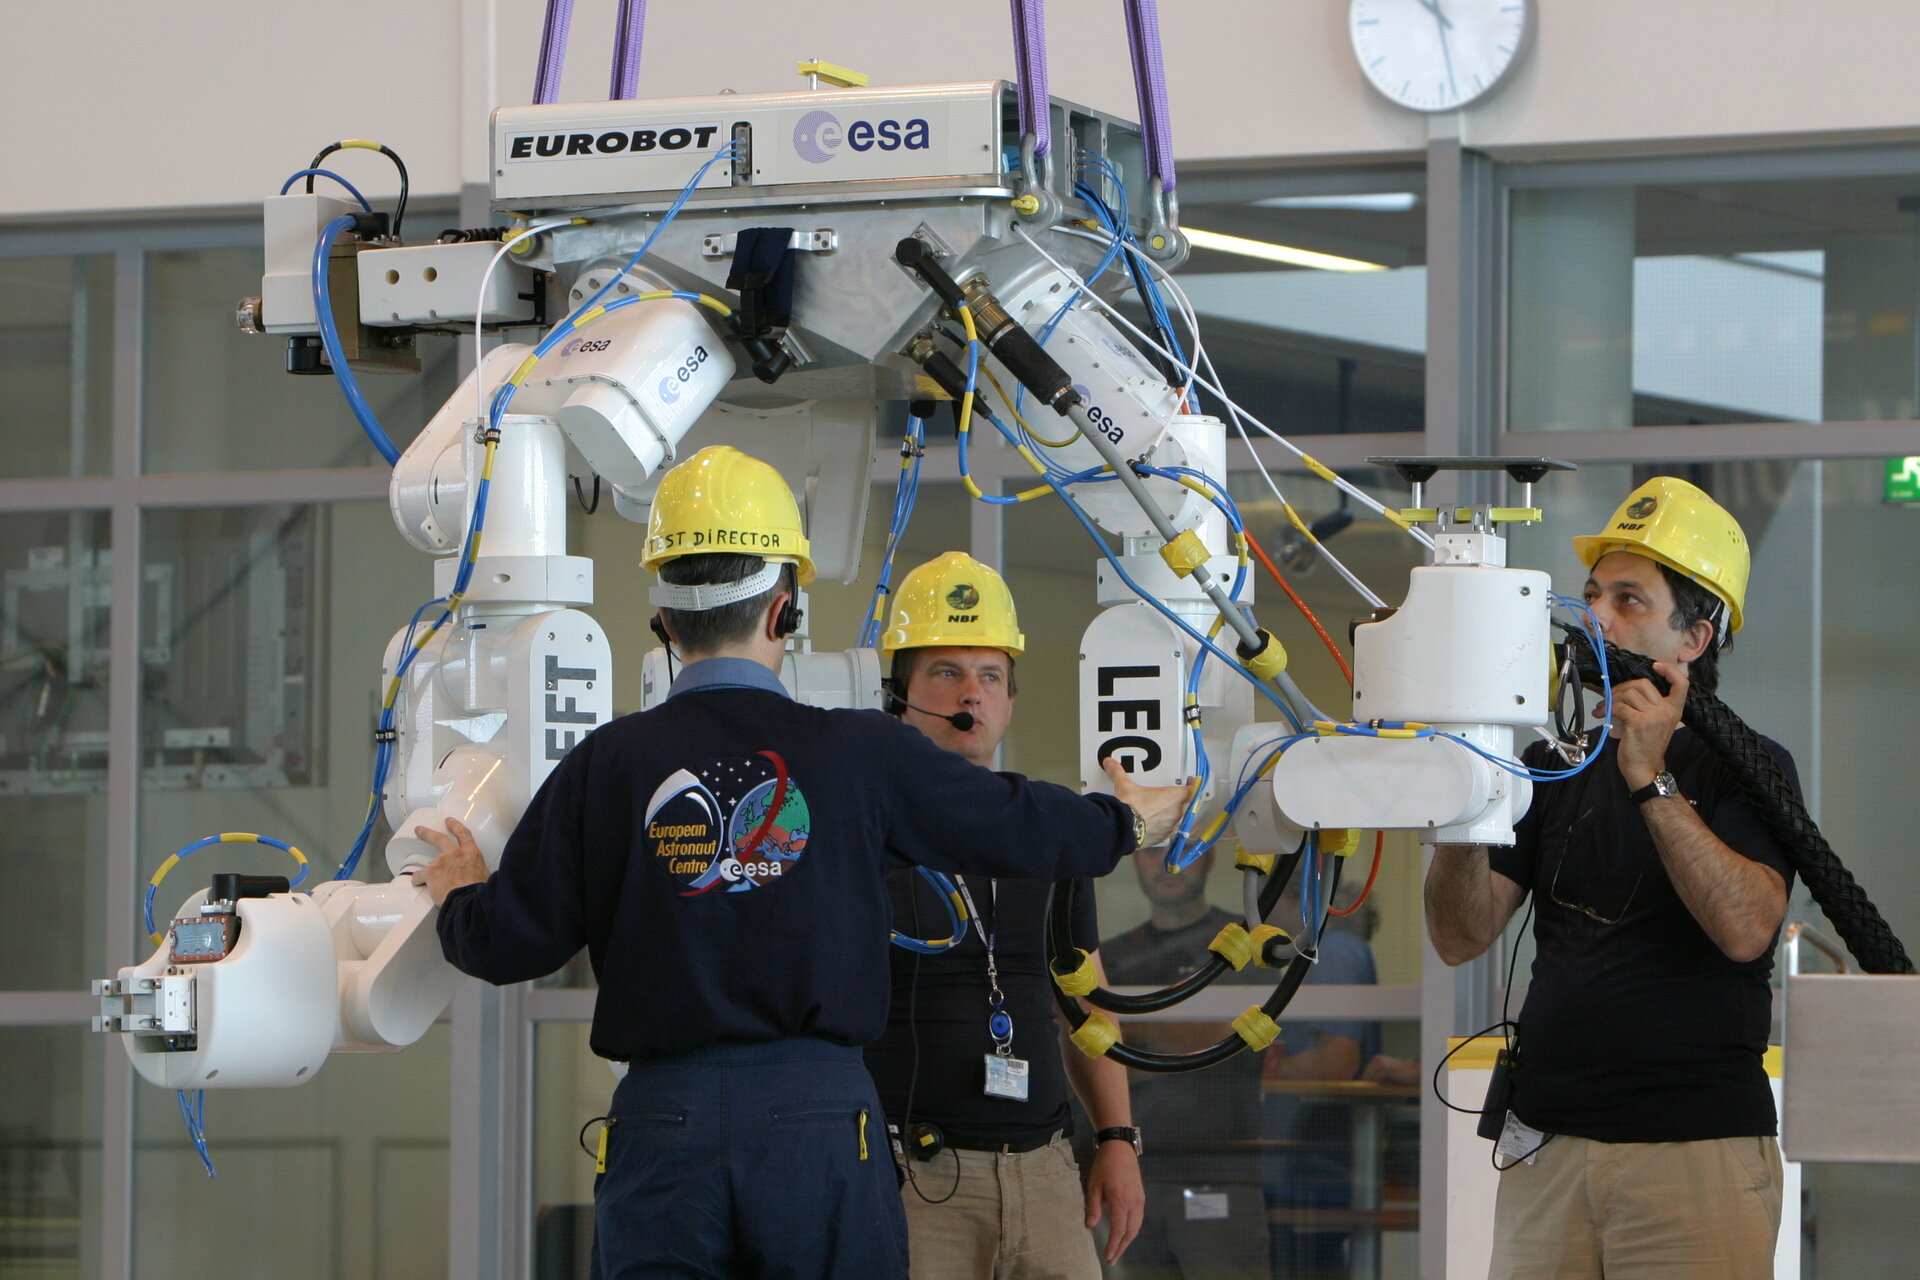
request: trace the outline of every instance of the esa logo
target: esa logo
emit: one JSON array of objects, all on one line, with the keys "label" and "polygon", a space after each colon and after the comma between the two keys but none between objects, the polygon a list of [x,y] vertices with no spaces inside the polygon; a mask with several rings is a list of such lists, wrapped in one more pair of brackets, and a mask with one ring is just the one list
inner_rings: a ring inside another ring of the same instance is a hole
[{"label": "esa logo", "polygon": [[681,387],[691,381],[695,374],[711,356],[704,346],[695,346],[690,354],[683,358],[672,372],[659,380],[657,393],[664,404],[672,405],[680,399]]},{"label": "esa logo", "polygon": [[794,151],[805,161],[816,164],[826,163],[844,146],[861,153],[877,148],[884,151],[929,149],[930,127],[926,120],[917,118],[904,122],[888,119],[878,121],[856,120],[843,127],[837,117],[825,110],[813,110],[803,115],[793,128]]},{"label": "esa logo", "polygon": [[607,350],[611,345],[611,339],[590,339],[575,338],[562,347],[559,354],[563,358],[578,354],[589,354]]}]

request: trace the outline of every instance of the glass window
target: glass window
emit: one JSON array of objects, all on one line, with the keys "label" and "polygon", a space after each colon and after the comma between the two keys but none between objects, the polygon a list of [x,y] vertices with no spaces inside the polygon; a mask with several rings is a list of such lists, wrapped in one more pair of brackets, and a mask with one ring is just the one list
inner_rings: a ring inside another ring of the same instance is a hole
[{"label": "glass window", "polygon": [[0,455],[0,479],[103,474],[111,469],[113,276],[111,256],[0,257],[0,403],[7,406],[8,446]]},{"label": "glass window", "polygon": [[242,1258],[249,1273],[291,1280],[330,1280],[338,1276],[378,1276],[386,1280],[443,1280],[447,1274],[448,1116],[443,1094],[451,1067],[451,1028],[442,1022],[398,1058],[380,1054],[335,1054],[311,1082],[292,1089],[209,1090],[205,1094],[205,1132],[217,1179],[209,1178],[185,1130],[176,1093],[135,1080],[134,1253],[142,1280],[177,1280],[231,1273]]},{"label": "glass window", "polygon": [[25,1277],[99,1275],[100,1135],[97,1118],[104,1039],[71,1027],[11,1027],[0,1029],[0,1057],[7,1065],[7,1087],[0,1091],[0,1275]]},{"label": "glass window", "polygon": [[[1422,431],[1426,337],[1426,215],[1423,174],[1290,177],[1282,174],[1206,173],[1181,182],[1181,226],[1194,238],[1194,253],[1176,277],[1201,322],[1201,338],[1220,376],[1214,381],[1249,413],[1288,435]],[[1201,394],[1202,409],[1218,413],[1217,397]],[[1145,314],[1130,306],[1129,315],[1144,325]],[[1189,340],[1176,315],[1181,343]]]},{"label": "glass window", "polygon": [[24,905],[50,928],[6,931],[0,945],[0,987],[29,990],[82,989],[102,954],[101,903],[105,885],[111,551],[107,516],[102,512],[0,515],[0,898]]},{"label": "glass window", "polygon": [[[305,888],[341,866],[363,821],[371,774],[373,726],[384,646],[432,593],[430,561],[404,548],[382,503],[150,511],[146,518],[143,608],[141,746],[144,764],[139,867],[143,881],[172,852],[207,834],[240,829],[270,835],[299,847],[313,862]],[[293,863],[277,849],[224,843],[185,862],[155,897],[156,924],[218,870],[293,876]],[[383,820],[374,833],[358,878],[388,879],[382,854],[387,830]],[[364,573],[368,564],[396,565],[392,573]]]},{"label": "glass window", "polygon": [[[381,462],[331,375],[296,376],[285,373],[285,339],[240,332],[233,320],[237,300],[260,293],[261,255],[257,247],[161,251],[148,255],[144,435],[148,472],[212,472],[372,466]],[[455,342],[448,337],[417,337],[421,373],[358,373],[358,382],[377,419],[397,446],[404,449],[457,385]]]},{"label": "glass window", "polygon": [[1920,210],[1910,203],[1916,180],[1909,175],[1862,178],[1674,183],[1513,190],[1510,203],[1509,427],[1515,431],[1768,421],[1843,421],[1911,418],[1916,413],[1914,349],[1915,244]]},{"label": "glass window", "polygon": [[607,1061],[594,1055],[589,1046],[589,1023],[538,1023],[534,1043],[533,1125],[533,1274],[543,1280],[585,1280],[589,1273],[596,1152],[602,1127],[594,1119],[607,1115],[618,1080]]}]

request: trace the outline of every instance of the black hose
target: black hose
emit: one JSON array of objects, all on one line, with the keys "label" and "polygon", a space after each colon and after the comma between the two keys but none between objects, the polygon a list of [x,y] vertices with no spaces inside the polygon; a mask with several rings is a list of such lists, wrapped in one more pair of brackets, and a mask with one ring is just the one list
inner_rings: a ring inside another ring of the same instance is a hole
[{"label": "black hose", "polygon": [[[1205,987],[1229,967],[1224,958],[1213,952],[1197,972],[1166,988],[1144,996],[1123,996],[1098,986],[1082,998],[1098,1008],[1118,1013],[1147,1013],[1174,1006]],[[1172,1054],[1135,1048],[1116,1041],[1103,1056],[1138,1070],[1163,1074],[1200,1070],[1222,1062],[1248,1047],[1236,1031],[1207,1048],[1183,1054]],[[1046,918],[1046,950],[1055,973],[1071,973],[1081,962],[1071,934],[1072,901],[1080,886],[1072,880],[1052,884]],[[1296,955],[1261,1008],[1269,1018],[1278,1018],[1302,983],[1313,963],[1311,955]],[[1262,885],[1258,901],[1262,919],[1273,910],[1297,866],[1306,845],[1280,857]],[[1090,1015],[1075,998],[1068,996],[1053,982],[1056,1005],[1076,1032]]]},{"label": "black hose", "polygon": [[[1830,846],[1760,736],[1714,695],[1690,688],[1681,721],[1694,730],[1727,768],[1785,850],[1790,862],[1847,947],[1867,973],[1913,973],[1915,968],[1898,938]],[[1605,651],[1613,685],[1648,678],[1663,692],[1670,686],[1652,670],[1652,660],[1606,643]],[[1569,651],[1578,663],[1582,679],[1597,685],[1601,676],[1590,641],[1581,631],[1567,631]]]},{"label": "black hose", "polygon": [[[377,145],[377,150],[391,161],[397,170],[399,186],[399,191],[391,223],[391,235],[395,241],[400,241],[402,233],[402,224],[409,196],[409,175],[404,163],[396,153],[385,145]],[[347,149],[346,142],[333,142],[322,148],[308,165],[309,169],[317,169],[325,158],[336,152]],[[314,177],[310,174],[307,179],[306,192],[313,193]]]}]

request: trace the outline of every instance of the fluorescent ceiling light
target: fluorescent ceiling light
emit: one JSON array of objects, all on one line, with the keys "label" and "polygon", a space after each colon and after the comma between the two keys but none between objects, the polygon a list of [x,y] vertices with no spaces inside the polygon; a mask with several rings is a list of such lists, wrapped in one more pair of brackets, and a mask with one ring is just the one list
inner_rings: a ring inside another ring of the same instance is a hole
[{"label": "fluorescent ceiling light", "polygon": [[1193,247],[1312,269],[1347,272],[1370,272],[1387,270],[1385,265],[1235,236],[1205,231],[1183,226],[1181,230]]},{"label": "fluorescent ceiling light", "polygon": [[1375,212],[1406,212],[1418,207],[1419,196],[1411,191],[1393,193],[1276,197],[1253,201],[1255,207],[1289,209],[1324,209]]}]

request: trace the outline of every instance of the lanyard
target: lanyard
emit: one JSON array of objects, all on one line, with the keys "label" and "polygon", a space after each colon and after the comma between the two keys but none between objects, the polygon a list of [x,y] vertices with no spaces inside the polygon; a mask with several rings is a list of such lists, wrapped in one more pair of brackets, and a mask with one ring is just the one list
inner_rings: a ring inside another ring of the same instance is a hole
[{"label": "lanyard", "polygon": [[1004,1010],[1005,996],[999,985],[995,949],[998,922],[997,901],[997,879],[989,878],[990,903],[994,909],[991,922],[983,920],[964,877],[956,875],[954,878],[971,917],[980,923],[980,929],[987,956],[988,1002],[991,1012],[988,1021],[988,1031],[995,1044],[995,1055],[1010,1058],[1013,1027],[1011,1016]]}]

